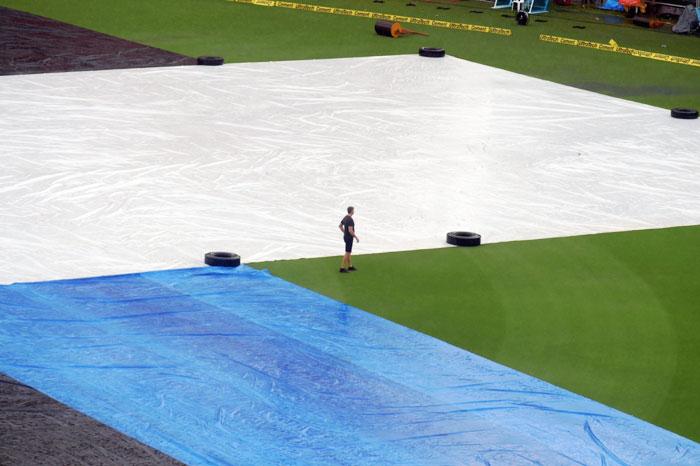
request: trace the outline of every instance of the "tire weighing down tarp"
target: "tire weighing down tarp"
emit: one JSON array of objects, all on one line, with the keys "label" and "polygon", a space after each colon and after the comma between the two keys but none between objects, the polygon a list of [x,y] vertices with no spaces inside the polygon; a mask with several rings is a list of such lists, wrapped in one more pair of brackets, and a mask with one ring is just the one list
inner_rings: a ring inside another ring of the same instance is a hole
[{"label": "tire weighing down tarp", "polygon": [[0,371],[5,373],[188,464],[385,465],[521,464],[529,461],[545,464],[700,464],[700,445],[677,435],[419,333],[296,286],[261,271],[244,266],[234,269],[220,268],[190,269],[85,279],[0,286]]}]

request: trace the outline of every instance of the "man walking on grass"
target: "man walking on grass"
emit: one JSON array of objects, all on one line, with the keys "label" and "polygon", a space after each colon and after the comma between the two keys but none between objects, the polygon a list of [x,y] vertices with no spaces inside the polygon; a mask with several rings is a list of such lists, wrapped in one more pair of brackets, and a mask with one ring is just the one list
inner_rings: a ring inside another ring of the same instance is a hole
[{"label": "man walking on grass", "polygon": [[359,244],[359,239],[355,233],[354,224],[352,217],[354,213],[354,207],[351,206],[347,208],[347,214],[340,222],[339,228],[343,233],[345,245],[345,252],[341,264],[340,273],[348,273],[348,271],[353,271],[357,270],[352,264],[351,255],[354,238]]}]

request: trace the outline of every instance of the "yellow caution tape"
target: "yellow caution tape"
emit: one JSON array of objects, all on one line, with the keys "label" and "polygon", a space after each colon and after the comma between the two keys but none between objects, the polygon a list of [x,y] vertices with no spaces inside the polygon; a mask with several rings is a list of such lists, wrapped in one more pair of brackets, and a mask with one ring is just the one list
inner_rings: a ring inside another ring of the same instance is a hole
[{"label": "yellow caution tape", "polygon": [[594,49],[604,51],[624,54],[630,56],[680,64],[691,66],[700,67],[700,60],[689,58],[664,54],[634,49],[620,46],[612,38],[608,44],[548,35],[542,34],[538,37],[542,41],[561,44]]},{"label": "yellow caution tape", "polygon": [[423,25],[451,29],[495,34],[499,35],[508,36],[512,35],[512,31],[509,29],[437,20],[366,11],[348,9],[275,0],[228,0],[229,2],[251,4],[261,6],[286,8],[305,11],[358,17]]}]

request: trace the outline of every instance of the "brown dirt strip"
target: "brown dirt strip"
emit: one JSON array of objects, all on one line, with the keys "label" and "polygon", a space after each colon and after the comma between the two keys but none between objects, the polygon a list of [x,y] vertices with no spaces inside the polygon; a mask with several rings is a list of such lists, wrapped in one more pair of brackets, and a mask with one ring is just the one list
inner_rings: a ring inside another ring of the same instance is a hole
[{"label": "brown dirt strip", "polygon": [[54,400],[47,396],[0,373],[0,465],[27,466],[41,465],[64,466],[115,466],[134,465],[183,466],[179,462],[154,449],[126,436],[111,428]]},{"label": "brown dirt strip", "polygon": [[196,64],[196,59],[118,38],[42,17],[6,8],[0,6],[0,75],[5,75],[110,69],[152,67]]}]

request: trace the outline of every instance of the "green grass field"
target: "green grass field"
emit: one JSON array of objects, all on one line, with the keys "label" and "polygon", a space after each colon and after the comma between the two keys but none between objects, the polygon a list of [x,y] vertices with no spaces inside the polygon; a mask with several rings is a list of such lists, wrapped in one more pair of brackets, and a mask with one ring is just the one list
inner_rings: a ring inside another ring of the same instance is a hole
[{"label": "green grass field", "polygon": [[340,257],[268,262],[253,264],[287,280],[430,335],[621,410],[696,440],[700,440],[700,370],[700,280],[700,227],[688,227],[483,245],[477,248],[450,248],[358,256],[354,261],[359,271],[349,275],[338,273]]},{"label": "green grass field", "polygon": [[[426,333],[650,421],[695,440],[700,441],[700,303],[700,227],[669,229],[487,245],[474,249],[452,248],[357,257],[358,274],[338,275],[338,257],[255,264],[296,283]],[[88,0],[0,0],[0,4],[191,56],[222,55],[230,62],[305,59],[415,53],[420,45],[442,46],[452,55],[519,73],[662,107],[700,107],[700,69],[538,41],[541,33],[605,42],[612,38],[623,46],[688,57],[700,57],[700,38],[605,23],[605,12],[559,7],[526,27],[518,27],[512,18],[503,18],[504,11],[491,11],[488,3],[466,0],[446,11],[424,2],[408,8],[403,1],[310,0],[305,2],[511,28],[513,37],[404,25],[430,33],[430,37],[383,38],[373,33],[373,20],[230,3],[224,0],[122,0],[111,2]]]},{"label": "green grass field", "polygon": [[[504,10],[491,10],[488,3],[470,0],[451,6],[450,10],[437,10],[437,5],[416,1],[417,7],[407,7],[404,0],[388,0],[380,5],[368,0],[309,0],[305,2],[469,23],[511,28],[513,37],[417,26],[410,26],[431,34],[428,38],[415,36],[393,39],[377,36],[373,30],[374,20],[233,3],[223,0],[121,0],[117,2],[101,2],[86,0],[0,0],[1,5],[35,13],[117,36],[191,56],[218,54],[233,62],[344,57],[415,53],[420,45],[443,46],[449,54],[477,62],[548,80],[661,107],[700,107],[700,93],[697,89],[700,68],[629,57],[623,55],[541,42],[538,38],[541,33],[605,42],[613,38],[621,45],[651,51],[694,58],[700,57],[700,38],[681,36],[664,32],[645,30],[638,27],[604,24],[609,12],[552,6],[557,11],[536,17],[547,23],[532,21],[527,27],[518,27],[513,18],[503,18]],[[587,29],[573,29],[574,24]]]}]

